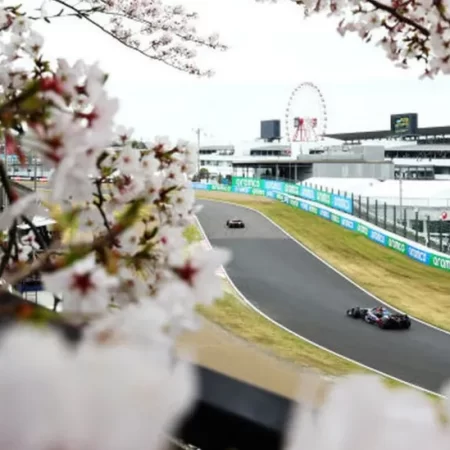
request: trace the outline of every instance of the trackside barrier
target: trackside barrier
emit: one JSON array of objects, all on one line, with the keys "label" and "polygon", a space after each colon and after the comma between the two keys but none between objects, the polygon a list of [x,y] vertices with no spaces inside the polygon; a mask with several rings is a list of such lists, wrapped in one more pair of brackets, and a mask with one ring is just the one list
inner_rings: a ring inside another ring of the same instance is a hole
[{"label": "trackside barrier", "polygon": [[[312,201],[335,209],[349,214],[353,214],[353,200],[351,196],[343,195],[339,195],[306,186],[285,182],[252,178],[238,177],[233,177],[230,188],[235,192],[242,192],[247,190],[258,191],[271,191],[283,194],[292,195],[303,199]],[[263,193],[256,195],[265,195]]]},{"label": "trackside barrier", "polygon": [[[249,185],[247,181],[233,182],[231,186],[223,186],[201,183],[192,183],[192,188],[210,191],[218,191],[256,195],[260,195],[277,200],[288,205],[313,214],[332,222],[346,229],[363,235],[375,243],[391,249],[411,259],[428,266],[450,272],[450,257],[443,253],[432,250],[422,245],[384,230],[367,222],[345,213],[337,211],[335,206],[328,206],[309,200],[303,200],[288,194],[281,192],[278,185],[268,184],[266,180],[251,179],[255,184]],[[316,197],[318,190],[307,188],[316,192]],[[270,182],[280,184],[282,182]],[[241,178],[240,180],[250,180]]]}]

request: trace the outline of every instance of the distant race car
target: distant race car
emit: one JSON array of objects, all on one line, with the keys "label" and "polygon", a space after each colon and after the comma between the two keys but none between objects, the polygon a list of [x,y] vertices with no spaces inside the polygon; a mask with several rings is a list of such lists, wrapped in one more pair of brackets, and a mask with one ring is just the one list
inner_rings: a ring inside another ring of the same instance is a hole
[{"label": "distant race car", "polygon": [[245,228],[245,225],[243,221],[239,219],[229,219],[228,221],[227,219],[226,226],[229,228]]},{"label": "distant race car", "polygon": [[375,325],[383,329],[409,329],[411,326],[411,321],[408,315],[404,314],[390,312],[385,307],[365,308],[355,307],[347,310],[347,316],[357,319],[362,319],[367,323]]}]

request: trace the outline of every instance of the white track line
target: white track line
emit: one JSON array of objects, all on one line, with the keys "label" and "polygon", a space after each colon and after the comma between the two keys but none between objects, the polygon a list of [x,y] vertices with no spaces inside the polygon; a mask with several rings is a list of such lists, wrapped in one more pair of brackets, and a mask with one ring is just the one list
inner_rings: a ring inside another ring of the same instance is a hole
[{"label": "white track line", "polygon": [[[377,374],[428,394],[434,395],[443,398],[447,398],[437,392],[431,391],[398,378],[361,363],[325,347],[300,335],[279,323],[264,313],[252,304],[234,284],[228,275],[225,275],[245,303],[256,312],[273,324],[294,336],[314,346],[346,361],[373,372]],[[243,206],[232,202],[219,200],[199,199],[200,201],[205,200],[220,203],[224,203],[250,210],[259,214],[275,226],[288,237],[313,256],[359,289],[381,303],[386,305],[399,312],[399,310],[382,301],[347,277],[314,253],[293,237],[277,224],[264,214],[257,210],[247,206]],[[446,331],[416,319],[414,320],[437,330],[450,334]],[[197,218],[198,226],[202,233],[208,241],[206,234]]]},{"label": "white track line", "polygon": [[[445,334],[450,335],[450,331],[444,329],[426,322],[399,309],[385,301],[379,298],[361,286],[316,254],[290,234],[279,225],[263,213],[253,208],[237,204],[232,202],[219,200],[199,199],[202,200],[212,201],[220,203],[224,203],[250,210],[257,213],[263,217],[282,232],[289,238],[306,251],[322,263],[360,290],[378,302],[388,307],[388,308],[403,314],[408,314],[409,317],[415,321],[423,325]],[[291,206],[285,205],[291,208]],[[307,211],[299,210],[305,212]]]},{"label": "white track line", "polygon": [[[222,265],[218,271],[218,275],[227,280],[231,286],[236,292],[239,296],[245,306],[249,306],[249,302],[242,293],[237,287],[229,276],[224,267]],[[203,238],[203,242],[205,243],[207,248],[212,249],[213,247],[210,242],[206,234],[197,217],[195,216],[196,224],[201,233]]]}]

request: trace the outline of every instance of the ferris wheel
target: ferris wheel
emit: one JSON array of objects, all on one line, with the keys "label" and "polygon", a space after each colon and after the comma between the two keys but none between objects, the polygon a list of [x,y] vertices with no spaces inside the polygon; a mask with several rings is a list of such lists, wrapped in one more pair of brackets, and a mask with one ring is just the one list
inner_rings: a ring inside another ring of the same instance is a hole
[{"label": "ferris wheel", "polygon": [[291,94],[287,106],[285,114],[285,131],[288,142],[311,142],[323,140],[327,129],[327,112],[325,99],[320,89],[313,82],[303,82],[296,87]]}]

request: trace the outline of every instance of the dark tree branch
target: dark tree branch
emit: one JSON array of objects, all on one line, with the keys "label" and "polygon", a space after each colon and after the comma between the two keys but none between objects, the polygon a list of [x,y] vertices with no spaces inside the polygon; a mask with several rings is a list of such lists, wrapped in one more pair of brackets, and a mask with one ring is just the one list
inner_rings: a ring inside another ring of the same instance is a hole
[{"label": "dark tree branch", "polygon": [[97,208],[103,220],[104,225],[108,231],[109,232],[111,232],[110,224],[109,223],[104,210],[103,207],[105,200],[102,189],[102,179],[100,178],[95,180],[95,185],[97,189],[97,193],[95,194],[98,200],[94,201],[94,204]]},{"label": "dark tree branch", "polygon": [[3,187],[5,191],[8,201],[9,204],[13,203],[15,196],[12,186],[8,177],[6,171],[3,161],[0,160],[0,183]]},{"label": "dark tree branch", "polygon": [[17,221],[14,221],[14,222],[8,233],[8,243],[7,248],[6,248],[0,263],[0,277],[2,277],[5,270],[12,255],[14,244],[16,240],[17,225]]},{"label": "dark tree branch", "polygon": [[376,8],[376,9],[384,11],[396,18],[399,22],[404,23],[410,26],[414,29],[418,31],[422,34],[426,36],[430,36],[430,32],[426,28],[398,12],[396,8],[387,5],[380,2],[376,0],[365,0],[370,4]]}]

